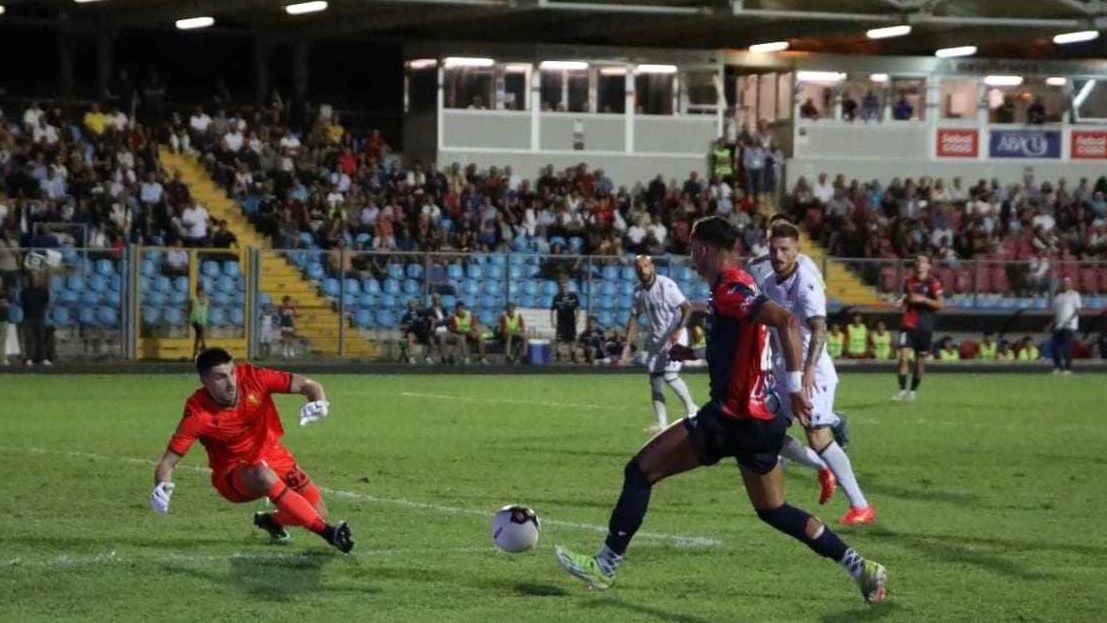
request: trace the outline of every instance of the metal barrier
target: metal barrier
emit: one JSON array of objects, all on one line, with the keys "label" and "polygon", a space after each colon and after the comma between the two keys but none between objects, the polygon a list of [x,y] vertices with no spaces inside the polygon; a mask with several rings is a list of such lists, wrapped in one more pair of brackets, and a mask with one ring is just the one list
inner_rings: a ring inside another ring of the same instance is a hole
[{"label": "metal barrier", "polygon": [[[237,354],[264,359],[346,358],[386,360],[398,357],[403,317],[409,307],[421,311],[437,301],[449,314],[458,302],[464,302],[480,325],[492,329],[509,302],[522,309],[533,332],[550,331],[550,311],[561,282],[580,299],[579,323],[594,315],[603,329],[623,326],[631,312],[637,279],[631,256],[604,256],[422,252],[377,252],[345,249],[242,250],[134,247],[119,249],[16,249],[19,270],[0,274],[10,307],[5,322],[17,328],[12,345],[5,325],[0,332],[6,351],[24,360],[41,347],[49,358],[189,359],[193,353],[196,333],[192,324],[201,325],[207,346],[224,346]],[[1086,308],[1107,307],[1107,263],[1065,261],[1052,262],[938,261],[933,270],[943,284],[949,306],[981,310],[1049,310],[1051,298],[1066,277],[1084,294]],[[834,305],[847,306],[869,299],[883,306],[897,302],[911,265],[903,259],[826,259],[822,267]],[[705,302],[709,289],[681,256],[656,256],[657,271],[674,279],[690,300]],[[27,319],[20,303],[22,292],[36,282],[50,292],[45,335],[33,331],[36,319]]]}]

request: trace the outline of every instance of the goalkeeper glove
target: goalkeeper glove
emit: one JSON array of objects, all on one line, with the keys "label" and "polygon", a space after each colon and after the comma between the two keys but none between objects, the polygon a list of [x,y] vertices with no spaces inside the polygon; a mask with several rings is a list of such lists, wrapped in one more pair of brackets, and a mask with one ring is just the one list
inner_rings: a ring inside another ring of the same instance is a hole
[{"label": "goalkeeper glove", "polygon": [[304,426],[311,423],[323,420],[328,414],[329,402],[321,400],[309,402],[302,407],[300,413],[300,425]]},{"label": "goalkeeper glove", "polygon": [[163,514],[168,513],[171,496],[175,487],[174,482],[159,482],[154,488],[151,494],[150,503],[154,511]]}]

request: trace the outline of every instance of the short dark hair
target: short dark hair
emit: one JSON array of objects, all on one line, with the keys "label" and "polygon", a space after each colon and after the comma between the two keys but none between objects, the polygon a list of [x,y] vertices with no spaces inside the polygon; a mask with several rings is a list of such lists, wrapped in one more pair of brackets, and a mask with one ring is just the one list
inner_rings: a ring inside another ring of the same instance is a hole
[{"label": "short dark hair", "polygon": [[798,241],[800,237],[800,231],[798,227],[786,219],[780,220],[772,224],[770,231],[770,238],[790,238]]},{"label": "short dark hair", "polygon": [[729,250],[734,250],[739,234],[738,230],[727,220],[719,216],[711,216],[698,219],[692,227],[691,237],[714,248]]},{"label": "short dark hair", "polygon": [[213,367],[232,362],[233,358],[229,352],[221,348],[209,348],[202,351],[196,358],[195,364],[198,373],[202,376],[207,374]]}]

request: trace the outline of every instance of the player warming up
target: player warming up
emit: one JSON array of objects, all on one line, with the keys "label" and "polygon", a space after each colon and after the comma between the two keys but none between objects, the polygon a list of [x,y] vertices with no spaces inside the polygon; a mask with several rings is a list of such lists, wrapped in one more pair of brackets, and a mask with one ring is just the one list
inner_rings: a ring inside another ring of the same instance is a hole
[{"label": "player warming up", "polygon": [[[833,407],[838,377],[833,363],[826,349],[826,298],[820,277],[810,264],[800,263],[798,228],[790,222],[778,221],[770,229],[768,261],[759,261],[751,264],[751,274],[765,296],[800,319],[803,348],[803,365],[802,386],[805,396],[812,401],[813,408],[806,434],[809,446],[816,451],[822,466],[816,465],[822,490],[819,503],[824,504],[833,493],[835,481],[840,484],[850,503],[850,510],[839,520],[846,525],[868,523],[875,519],[875,514],[859,487],[849,458],[834,438],[831,428],[839,424],[840,420]],[[774,331],[772,335],[774,343],[773,372],[775,379],[785,378],[786,370],[779,335]],[[791,420],[789,401],[780,401],[780,407]],[[825,468],[833,475],[828,478]]]},{"label": "player warming up", "polygon": [[634,341],[639,315],[645,314],[649,323],[649,334],[646,344],[647,355],[646,360],[650,381],[651,397],[657,423],[647,428],[645,432],[657,433],[669,425],[662,381],[669,385],[683,403],[687,415],[693,415],[697,410],[686,384],[678,374],[682,368],[682,362],[669,357],[671,347],[676,343],[687,347],[688,341],[686,326],[691,314],[691,305],[674,281],[667,277],[657,274],[652,260],[646,256],[636,256],[635,267],[640,283],[634,294],[634,306],[626,326],[626,341],[621,360],[628,362],[631,356],[631,345]]},{"label": "player warming up", "polygon": [[[710,402],[691,417],[677,422],[649,441],[625,466],[623,489],[610,519],[608,536],[597,555],[579,554],[558,546],[554,554],[565,570],[595,588],[608,588],[615,580],[617,569],[646,514],[653,486],[663,479],[705,465],[712,465],[725,457],[735,457],[750,501],[759,518],[774,528],[804,543],[819,555],[837,562],[855,579],[866,602],[885,598],[886,569],[847,546],[831,529],[816,518],[786,502],[778,456],[787,426],[786,416],[769,410],[775,397],[767,390],[768,361],[768,327],[778,330],[787,372],[782,381],[792,414],[807,426],[812,407],[802,388],[802,345],[798,322],[793,315],[758,292],[755,282],[740,266],[734,248],[739,232],[720,216],[698,220],[691,233],[690,255],[693,267],[711,285],[710,322],[706,351],[710,381]],[[673,357],[686,358],[694,355],[688,347],[674,346]]]},{"label": "player warming up", "polygon": [[235,363],[227,351],[217,348],[203,350],[195,361],[202,385],[186,401],[182,418],[155,470],[151,504],[156,512],[167,513],[175,485],[172,480],[174,468],[197,439],[208,453],[212,484],[222,497],[233,503],[242,503],[266,497],[279,509],[274,513],[256,513],[253,521],[255,526],[267,532],[274,541],[283,542],[290,539],[285,527],[301,526],[317,534],[340,551],[349,552],[355,544],[346,521],[330,524],[326,522],[327,511],[318,489],[280,441],[283,431],[271,394],[298,393],[309,399],[300,412],[300,426],[324,419],[328,414],[328,404],[323,388],[319,383],[295,374],[255,367],[247,363]]},{"label": "player warming up", "polygon": [[[931,263],[927,255],[921,254],[914,258],[913,273],[905,279],[901,304],[904,310],[897,344],[898,356],[898,378],[899,390],[891,399],[895,401],[913,401],[924,376],[924,361],[931,351],[935,312],[940,310],[944,305],[942,285],[939,280],[930,274]],[[912,353],[914,358],[910,390],[906,387]]]}]

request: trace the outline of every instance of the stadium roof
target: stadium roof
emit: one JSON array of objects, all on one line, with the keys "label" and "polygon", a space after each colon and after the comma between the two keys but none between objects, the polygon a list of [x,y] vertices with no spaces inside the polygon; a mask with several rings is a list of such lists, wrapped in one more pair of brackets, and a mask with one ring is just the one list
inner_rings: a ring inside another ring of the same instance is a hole
[{"label": "stadium roof", "polygon": [[[1054,34],[1107,27],[1107,3],[1101,0],[502,0],[330,0],[326,11],[298,16],[287,15],[282,7],[295,0],[75,0],[7,0],[7,20],[48,20],[64,13],[70,28],[106,26],[116,28],[171,27],[176,19],[205,15],[214,16],[217,28],[295,37],[372,36],[403,39],[444,39],[709,49],[740,48],[763,41],[788,40],[793,49],[824,52],[878,54],[930,54],[937,48],[960,45],[977,45],[981,56],[1032,57],[1083,57],[1107,55],[1105,40],[1059,47],[1051,41]],[[876,41],[864,36],[867,29],[898,24],[912,24],[911,35]]]}]

